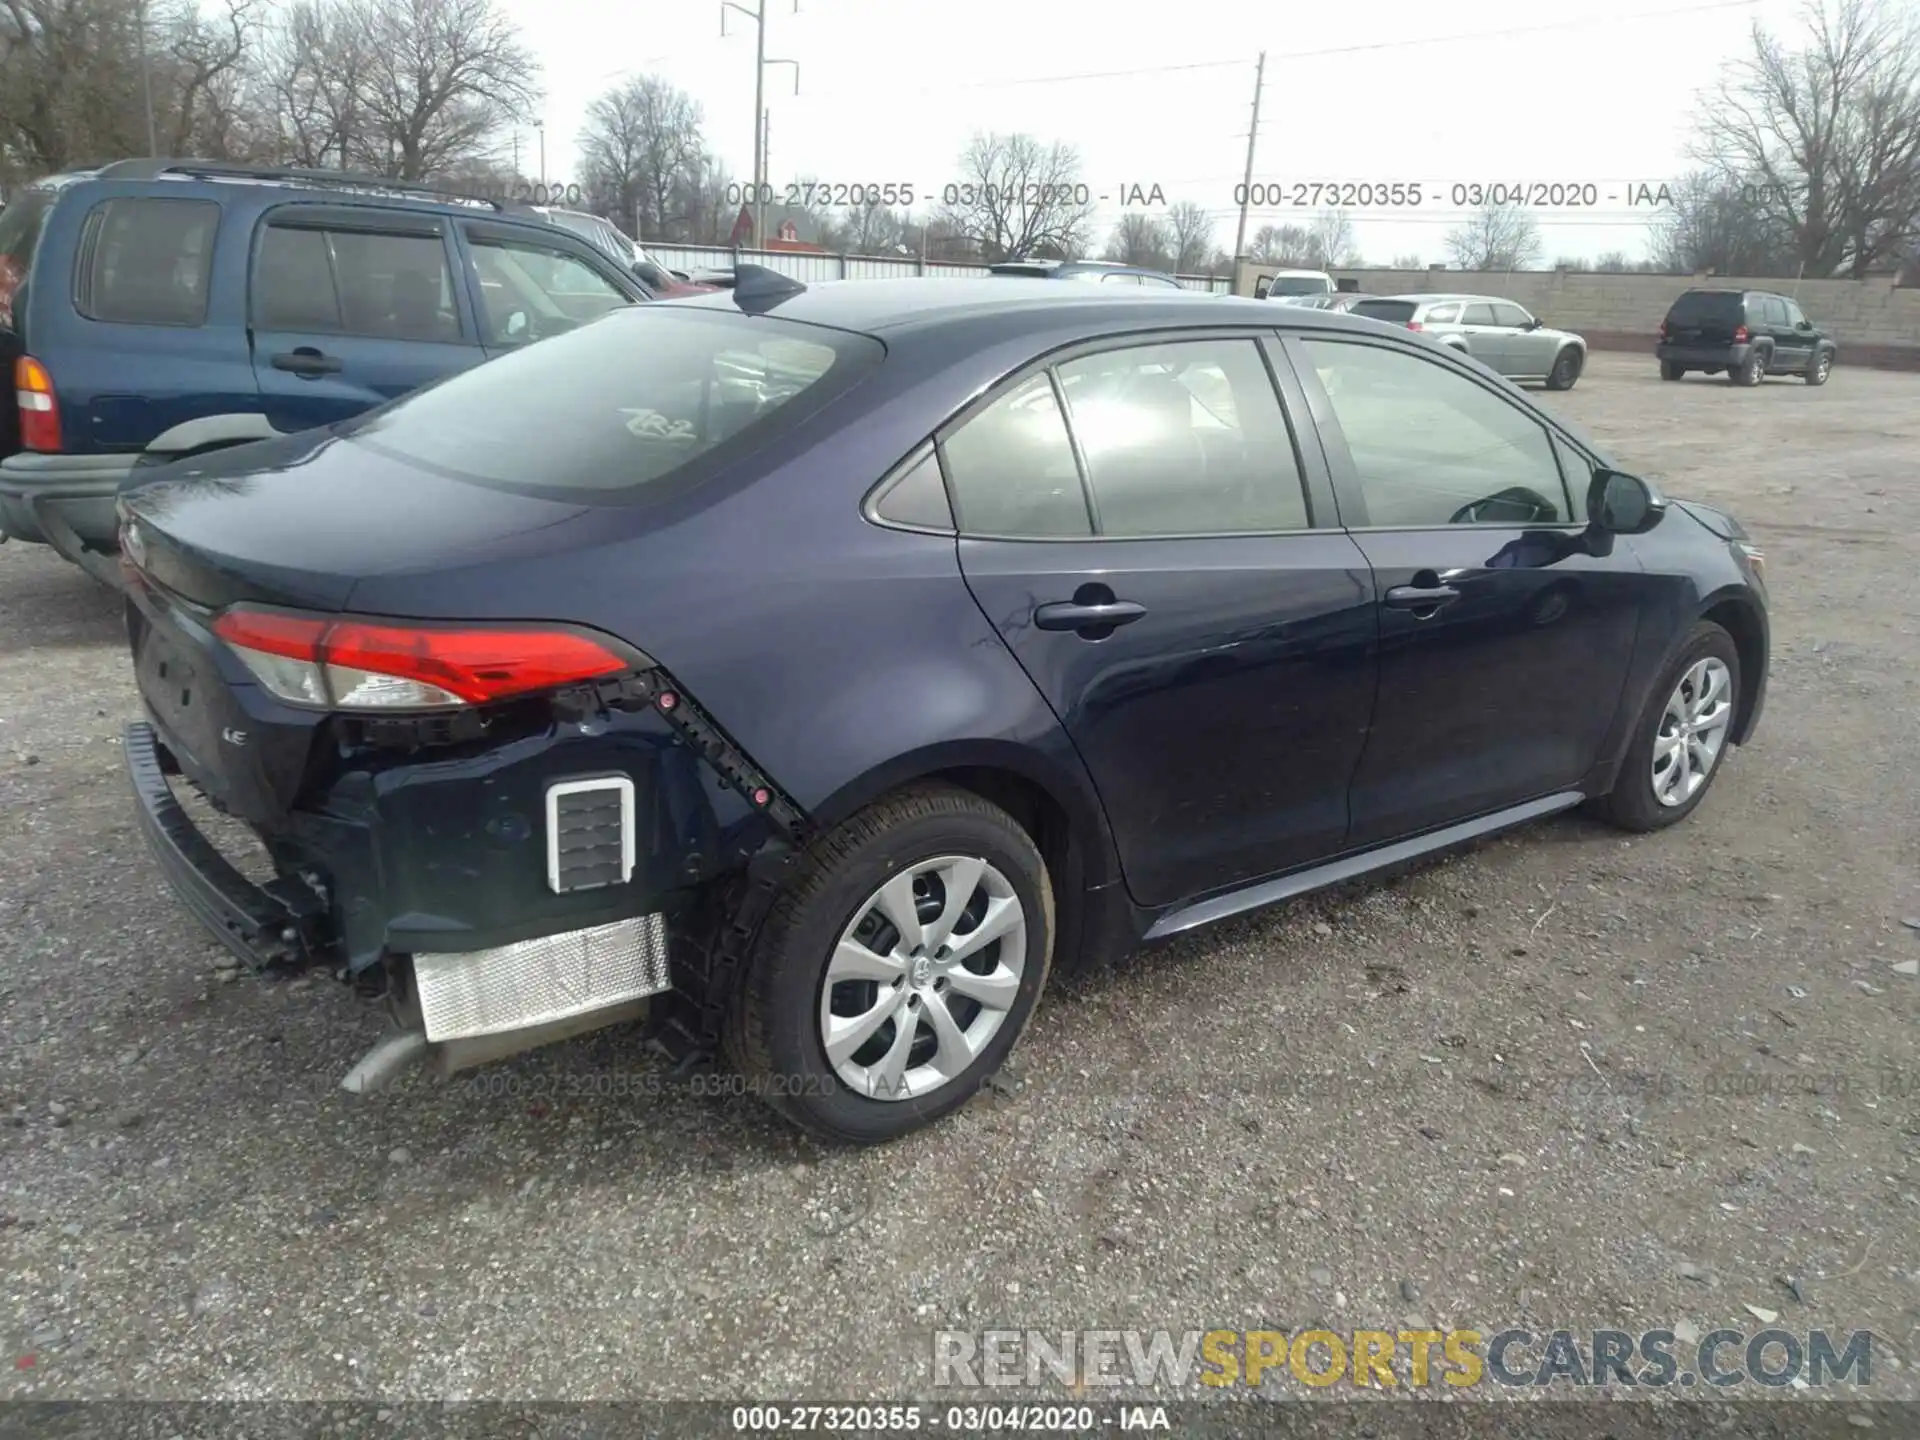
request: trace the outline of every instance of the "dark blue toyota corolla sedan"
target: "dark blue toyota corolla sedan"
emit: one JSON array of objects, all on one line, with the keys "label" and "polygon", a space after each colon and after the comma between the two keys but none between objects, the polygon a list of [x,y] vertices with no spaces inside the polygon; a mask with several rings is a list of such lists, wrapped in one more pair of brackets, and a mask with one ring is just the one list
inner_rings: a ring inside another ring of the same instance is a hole
[{"label": "dark blue toyota corolla sedan", "polygon": [[[1338,314],[1228,299],[1001,279],[845,282],[808,288],[745,266],[734,291],[617,312],[335,428],[209,457],[121,502],[130,639],[147,716],[125,743],[144,833],[185,905],[259,968],[321,964],[386,997],[395,1024],[346,1079],[363,1090],[422,1057],[446,1072],[645,1012],[655,1040],[688,1065],[724,1054],[751,1090],[817,1132],[860,1142],[893,1137],[959,1106],[1009,1054],[1053,969],[1071,966],[1583,803],[1642,832],[1687,817],[1761,714],[1769,653],[1762,556],[1732,518],[1658,493],[1507,381],[1415,334]],[[246,824],[260,844],[250,863],[189,818],[183,788]]]}]

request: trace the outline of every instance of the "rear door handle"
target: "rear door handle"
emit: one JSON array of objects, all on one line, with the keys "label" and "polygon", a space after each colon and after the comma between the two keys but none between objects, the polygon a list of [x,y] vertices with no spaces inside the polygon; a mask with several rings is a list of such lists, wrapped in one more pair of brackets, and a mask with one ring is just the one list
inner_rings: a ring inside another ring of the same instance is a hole
[{"label": "rear door handle", "polygon": [[1135,602],[1117,600],[1112,602],[1084,604],[1072,602],[1058,602],[1041,605],[1034,610],[1034,623],[1037,628],[1050,631],[1082,630],[1113,627],[1129,623],[1146,615],[1145,607]]},{"label": "rear door handle", "polygon": [[305,378],[314,378],[325,374],[338,373],[343,367],[343,362],[337,357],[328,356],[314,347],[299,347],[292,351],[273,354],[270,362],[274,368],[292,373]]},{"label": "rear door handle", "polygon": [[1452,586],[1442,585],[1427,587],[1406,585],[1391,588],[1386,592],[1385,603],[1392,608],[1411,610],[1434,610],[1459,598],[1461,592]]}]

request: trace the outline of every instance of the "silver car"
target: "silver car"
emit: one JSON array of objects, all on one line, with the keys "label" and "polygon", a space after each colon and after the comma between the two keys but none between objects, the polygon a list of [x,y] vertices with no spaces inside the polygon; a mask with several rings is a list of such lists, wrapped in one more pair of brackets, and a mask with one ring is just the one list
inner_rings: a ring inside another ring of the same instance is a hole
[{"label": "silver car", "polygon": [[1549,328],[1514,302],[1495,297],[1464,294],[1412,294],[1364,299],[1353,305],[1349,313],[1417,330],[1484,363],[1493,370],[1513,380],[1543,382],[1549,390],[1570,390],[1584,368],[1587,346],[1580,334]]}]

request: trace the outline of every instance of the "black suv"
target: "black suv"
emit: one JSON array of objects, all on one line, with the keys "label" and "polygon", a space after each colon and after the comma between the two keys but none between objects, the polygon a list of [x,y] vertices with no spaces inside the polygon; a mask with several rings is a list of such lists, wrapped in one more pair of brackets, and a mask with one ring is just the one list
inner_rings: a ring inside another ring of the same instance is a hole
[{"label": "black suv", "polygon": [[1814,386],[1826,383],[1837,353],[1833,338],[1808,320],[1793,299],[1769,292],[1703,288],[1688,290],[1675,301],[1661,324],[1656,352],[1664,381],[1680,381],[1691,369],[1713,374],[1725,372],[1733,384],[1757,386],[1767,374],[1797,374]]},{"label": "black suv", "polygon": [[19,193],[0,219],[0,362],[13,371],[17,403],[0,407],[0,535],[48,544],[105,582],[117,580],[115,499],[138,472],[188,455],[337,422],[469,366],[650,296],[646,286],[590,243],[528,208],[370,176],[193,161],[129,160],[40,180]]}]

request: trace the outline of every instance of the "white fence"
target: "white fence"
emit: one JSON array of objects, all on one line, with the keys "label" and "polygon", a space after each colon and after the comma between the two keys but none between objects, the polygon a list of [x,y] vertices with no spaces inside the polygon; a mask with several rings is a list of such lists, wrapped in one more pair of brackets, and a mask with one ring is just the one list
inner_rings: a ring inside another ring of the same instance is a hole
[{"label": "white fence", "polygon": [[[871,279],[922,276],[984,276],[990,273],[985,265],[919,259],[911,256],[876,256],[688,246],[642,241],[646,254],[668,268],[689,271],[704,269],[729,269],[741,262],[761,265],[805,282],[845,279]],[[1230,277],[1181,275],[1175,277],[1183,287],[1203,292],[1228,293],[1231,289]]]}]

